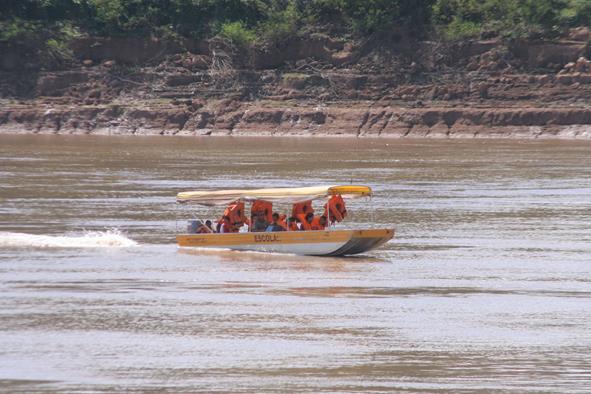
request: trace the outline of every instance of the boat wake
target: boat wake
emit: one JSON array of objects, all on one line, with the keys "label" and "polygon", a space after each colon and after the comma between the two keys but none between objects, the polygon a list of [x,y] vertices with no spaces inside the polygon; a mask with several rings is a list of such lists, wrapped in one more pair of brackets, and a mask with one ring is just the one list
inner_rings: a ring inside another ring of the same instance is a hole
[{"label": "boat wake", "polygon": [[5,248],[10,247],[15,248],[96,248],[130,247],[139,245],[138,243],[127,237],[117,230],[108,230],[106,231],[90,231],[77,235],[77,234],[65,236],[54,236],[7,232],[0,232],[0,248]]}]

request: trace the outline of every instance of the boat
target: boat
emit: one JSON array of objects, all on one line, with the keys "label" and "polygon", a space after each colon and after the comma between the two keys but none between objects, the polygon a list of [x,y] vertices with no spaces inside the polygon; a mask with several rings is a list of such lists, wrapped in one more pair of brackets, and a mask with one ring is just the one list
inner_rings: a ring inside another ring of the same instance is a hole
[{"label": "boat", "polygon": [[[329,226],[324,230],[260,232],[218,233],[190,233],[178,234],[176,238],[180,247],[224,249],[320,256],[342,256],[360,254],[376,248],[384,244],[394,237],[394,228],[364,229],[339,229]],[[282,188],[239,190],[193,191],[177,193],[177,202],[181,204],[194,204],[211,207],[228,205],[237,201],[250,202],[261,200],[273,203],[293,204],[311,200],[320,200],[339,195],[344,199],[371,197],[373,192],[369,186],[342,185],[293,188]]]}]

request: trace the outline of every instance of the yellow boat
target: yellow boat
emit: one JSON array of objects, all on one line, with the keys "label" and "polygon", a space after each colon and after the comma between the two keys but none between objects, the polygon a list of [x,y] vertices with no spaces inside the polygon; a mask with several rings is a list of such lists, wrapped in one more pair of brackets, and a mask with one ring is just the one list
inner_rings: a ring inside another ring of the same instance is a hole
[{"label": "yellow boat", "polygon": [[[176,235],[179,247],[219,248],[248,251],[287,253],[303,255],[330,256],[338,256],[358,254],[377,248],[394,237],[394,229],[376,229],[340,230],[328,228],[320,231],[293,231],[259,232],[184,234]],[[340,195],[344,198],[351,198],[368,197],[372,195],[372,189],[366,186],[345,185],[347,186],[321,186],[297,188],[279,188],[269,189],[204,191],[182,192],[177,195],[177,202],[184,204],[191,203],[208,206],[222,206],[230,204],[238,200],[246,202],[261,200],[277,203],[293,204],[310,200],[316,200],[328,198],[334,195]]]}]

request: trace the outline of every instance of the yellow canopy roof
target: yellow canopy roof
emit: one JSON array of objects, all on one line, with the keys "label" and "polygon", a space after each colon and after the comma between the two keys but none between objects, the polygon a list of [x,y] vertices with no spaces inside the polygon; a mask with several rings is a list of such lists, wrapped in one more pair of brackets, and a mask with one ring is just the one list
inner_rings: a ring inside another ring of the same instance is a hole
[{"label": "yellow canopy roof", "polygon": [[330,195],[341,195],[345,198],[351,198],[369,196],[373,195],[370,187],[364,186],[347,185],[345,186],[321,186],[294,188],[275,188],[269,189],[235,190],[200,191],[182,192],[177,194],[177,202],[182,203],[191,202],[207,206],[226,205],[238,200],[246,201],[263,200],[271,202],[295,203],[328,197]]}]

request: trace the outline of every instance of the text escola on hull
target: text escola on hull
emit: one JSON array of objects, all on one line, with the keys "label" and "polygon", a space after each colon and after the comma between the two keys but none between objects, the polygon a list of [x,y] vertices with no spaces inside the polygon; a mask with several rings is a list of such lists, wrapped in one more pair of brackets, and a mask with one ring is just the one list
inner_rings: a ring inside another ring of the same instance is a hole
[{"label": "text escola on hull", "polygon": [[177,236],[178,245],[182,247],[221,248],[237,250],[324,256],[338,256],[351,255],[363,253],[380,246],[394,237],[394,229],[372,229],[370,230],[337,230],[315,231],[296,231],[220,234],[215,233],[207,234],[183,234]]}]

